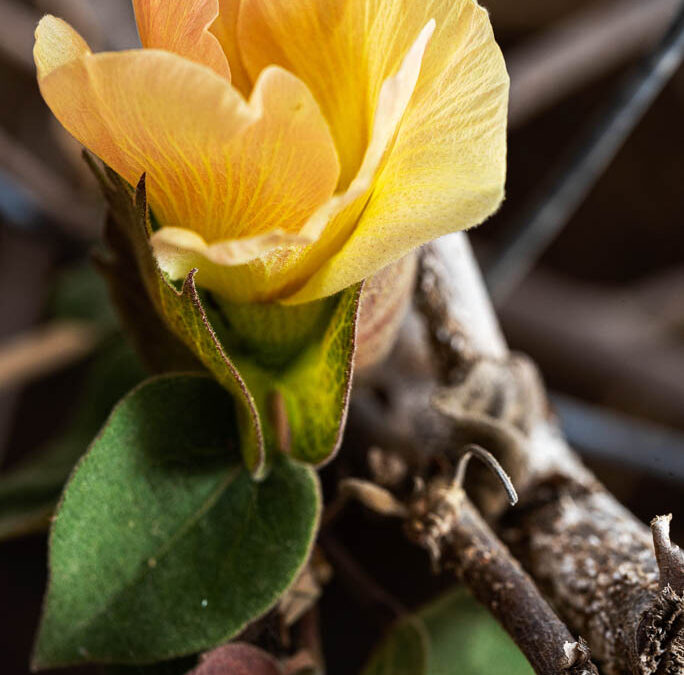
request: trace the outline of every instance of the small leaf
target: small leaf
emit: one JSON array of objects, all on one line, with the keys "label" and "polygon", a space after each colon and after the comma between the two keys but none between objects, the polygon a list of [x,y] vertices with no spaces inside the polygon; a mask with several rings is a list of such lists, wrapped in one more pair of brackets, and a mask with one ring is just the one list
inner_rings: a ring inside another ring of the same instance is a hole
[{"label": "small leaf", "polygon": [[291,455],[297,459],[319,465],[331,459],[338,450],[341,443],[348,410],[352,380],[360,295],[362,286],[360,284],[346,290],[340,294],[335,311],[321,340],[312,344],[276,384],[285,401],[290,429]]},{"label": "small leaf", "polygon": [[[374,654],[364,670],[362,675],[427,675],[429,640],[423,622],[418,619],[405,619],[395,625],[380,647]],[[443,675],[447,675],[446,671]]]},{"label": "small leaf", "polygon": [[279,456],[267,480],[255,483],[241,461],[236,436],[232,397],[215,382],[204,376],[164,376],[141,385],[118,406],[69,481],[51,535],[50,563],[51,577],[35,652],[34,666],[45,667],[92,661],[116,663],[149,663],[206,650],[228,640],[271,607],[294,580],[307,559],[318,522],[320,497],[316,472]]},{"label": "small leaf", "polygon": [[[333,458],[341,444],[349,403],[352,380],[356,332],[361,288],[360,284],[346,290],[335,297],[330,317],[319,335],[284,368],[272,370],[264,367],[238,351],[231,352],[238,367],[255,399],[262,416],[268,447],[279,442],[286,447],[281,448],[295,459],[316,465],[321,465]],[[287,427],[288,439],[276,439],[278,432],[274,427],[273,395],[277,393],[282,396],[284,420]],[[213,323],[220,327],[221,317],[215,312],[210,313]],[[219,335],[224,335],[219,327]]]},{"label": "small leaf", "polygon": [[203,656],[200,663],[189,675],[282,675],[283,672],[279,665],[270,655],[254,646],[243,643],[235,643],[222,646]]},{"label": "small leaf", "polygon": [[[410,672],[414,675],[487,675],[505,671],[506,675],[533,675],[533,670],[521,652],[488,611],[474,600],[464,589],[458,588],[429,605],[414,616],[397,623],[391,631],[364,671],[362,675],[398,675]],[[423,667],[419,669],[414,664],[418,664],[418,652],[421,646],[417,636],[422,633],[427,637],[422,646]],[[400,665],[404,660],[411,663],[415,670],[401,670]]]}]

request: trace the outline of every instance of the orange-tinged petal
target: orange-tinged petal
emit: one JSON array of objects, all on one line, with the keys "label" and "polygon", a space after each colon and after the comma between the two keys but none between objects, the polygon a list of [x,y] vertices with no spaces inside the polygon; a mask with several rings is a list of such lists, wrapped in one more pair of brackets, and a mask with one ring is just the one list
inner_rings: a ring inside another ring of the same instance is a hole
[{"label": "orange-tinged petal", "polygon": [[334,2],[327,0],[239,0],[238,39],[243,61],[253,80],[265,66],[274,63],[283,66],[303,79],[314,94],[330,124],[340,155],[342,165],[341,188],[346,188],[358,172],[370,141],[379,93],[385,80],[396,73],[403,59],[423,28],[432,17],[428,12],[421,12],[421,21],[416,21],[416,12],[412,10],[410,20],[403,20],[404,5],[424,5],[423,0],[338,0]]},{"label": "orange-tinged petal", "polygon": [[218,40],[209,30],[219,13],[218,0],[133,0],[138,30],[143,47],[154,49],[164,49],[178,54],[195,62],[208,66],[220,75],[230,80],[231,72],[227,58]]},{"label": "orange-tinged petal", "polygon": [[239,7],[239,0],[219,0],[219,14],[211,28],[212,33],[217,37],[228,59],[230,66],[233,86],[240,90],[247,97],[252,87],[252,82],[244,66],[237,39],[237,27]]},{"label": "orange-tinged petal", "polygon": [[[153,236],[153,243],[164,268],[173,278],[181,278],[196,266],[199,270],[198,283],[222,293],[234,301],[258,301],[280,299],[303,285],[346,241],[360,218],[367,203],[371,188],[407,108],[419,76],[423,55],[434,28],[434,22],[428,22],[406,55],[397,73],[385,81],[380,92],[370,144],[358,173],[347,190],[333,196],[314,213],[299,230],[292,230],[279,241],[279,250],[268,253],[266,245],[272,247],[275,242],[260,236],[209,245],[203,239],[189,233],[159,231]],[[261,245],[262,250],[258,260],[255,254]],[[243,261],[249,264],[228,268]]]},{"label": "orange-tinged petal", "polygon": [[[211,244],[232,239],[254,240],[246,247],[244,241],[231,247],[243,262],[247,250],[255,256],[280,243],[290,243],[307,218],[333,194],[340,170],[331,134],[312,96],[300,80],[276,66],[263,72],[248,104],[227,81],[208,69],[166,51],[141,50],[111,54],[85,55],[66,62],[39,80],[43,96],[62,123],[72,134],[133,185],[146,172],[151,207],[161,226],[191,230]],[[44,40],[65,24],[45,19],[38,32],[37,54],[41,55],[51,40]]]}]

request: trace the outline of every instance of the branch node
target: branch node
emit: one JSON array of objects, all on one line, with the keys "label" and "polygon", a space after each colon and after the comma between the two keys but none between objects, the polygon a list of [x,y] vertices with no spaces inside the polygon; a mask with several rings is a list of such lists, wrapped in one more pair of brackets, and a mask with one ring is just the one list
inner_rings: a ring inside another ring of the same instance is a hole
[{"label": "branch node", "polygon": [[678,594],[682,594],[684,590],[684,552],[675,544],[670,541],[670,525],[672,518],[672,514],[662,516],[658,516],[651,521],[651,527],[657,564],[660,574],[660,586],[661,590],[669,586]]}]

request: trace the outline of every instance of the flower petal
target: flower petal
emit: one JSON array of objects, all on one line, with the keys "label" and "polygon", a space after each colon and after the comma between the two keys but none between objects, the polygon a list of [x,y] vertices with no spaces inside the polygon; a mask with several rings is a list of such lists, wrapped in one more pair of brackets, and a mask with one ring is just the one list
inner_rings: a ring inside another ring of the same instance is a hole
[{"label": "flower petal", "polygon": [[228,61],[218,39],[208,30],[219,14],[218,0],[133,0],[138,30],[143,47],[147,48],[168,50],[193,61],[208,66],[220,75],[230,80],[231,74]]},{"label": "flower petal", "polygon": [[84,55],[91,53],[90,49],[85,41],[69,24],[58,18],[47,14],[39,23],[35,32],[36,41],[34,47],[33,54],[39,80],[45,77],[61,66]]},{"label": "flower petal", "polygon": [[[380,92],[371,139],[359,171],[347,190],[333,196],[319,207],[299,230],[291,229],[290,234],[277,241],[275,232],[268,238],[258,236],[245,240],[236,240],[209,245],[203,240],[188,235],[161,231],[154,235],[153,242],[165,270],[174,278],[181,278],[194,268],[198,267],[198,282],[236,301],[263,301],[283,298],[302,286],[348,239],[365,208],[376,176],[408,105],[419,76],[423,56],[434,27],[434,22],[428,22],[406,55],[397,73],[384,82]],[[234,268],[225,267],[240,261],[250,264]],[[280,245],[277,251],[267,252],[266,245],[273,247],[276,242]],[[188,244],[181,254],[180,237]],[[256,257],[260,246],[262,255]]]},{"label": "flower petal", "polygon": [[358,172],[370,141],[379,93],[385,80],[396,73],[401,62],[422,29],[432,17],[429,13],[414,9],[425,4],[423,0],[338,0],[334,2],[327,0],[240,0],[238,24],[238,39],[243,61],[252,79],[268,64],[279,64],[297,75],[309,86],[329,122],[340,154],[342,165],[341,188],[346,188]]},{"label": "flower petal", "polygon": [[238,15],[240,0],[219,0],[219,15],[210,29],[219,41],[228,59],[230,66],[232,78],[232,84],[247,97],[252,87],[252,82],[244,66],[237,39],[237,31]]},{"label": "flower petal", "polygon": [[288,302],[307,302],[336,292],[372,274],[418,246],[442,235],[478,224],[498,208],[503,197],[506,165],[506,130],[508,79],[502,55],[495,41],[486,11],[471,0],[428,1],[417,3],[405,0],[394,4],[404,6],[406,20],[417,11],[429,12],[436,19],[437,29],[426,52],[418,84],[401,123],[396,140],[374,185],[373,192],[353,233],[330,258]]},{"label": "flower petal", "polygon": [[[227,81],[206,68],[166,51],[141,50],[111,54],[85,55],[64,63],[39,80],[42,94],[58,118],[73,135],[133,185],[146,172],[150,205],[161,226],[188,229],[210,243],[255,237],[276,231],[245,248],[243,241],[238,258],[244,260],[247,249],[257,256],[267,246],[289,243],[310,215],[333,194],[340,168],[329,129],[309,91],[297,78],[277,67],[267,69],[260,77],[249,105]],[[39,63],[51,63],[45,52],[64,31],[63,21],[43,20],[36,49]]]}]

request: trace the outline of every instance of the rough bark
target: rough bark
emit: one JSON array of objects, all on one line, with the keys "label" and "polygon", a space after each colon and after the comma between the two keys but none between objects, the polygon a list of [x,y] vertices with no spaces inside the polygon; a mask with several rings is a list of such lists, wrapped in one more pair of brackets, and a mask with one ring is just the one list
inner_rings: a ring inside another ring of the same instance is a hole
[{"label": "rough bark", "polygon": [[[661,581],[681,577],[682,559],[669,555],[670,568],[659,568],[649,530],[615,500],[567,446],[549,410],[541,383],[531,362],[508,351],[497,324],[465,235],[459,234],[444,238],[424,250],[416,299],[427,328],[427,337],[436,370],[425,374],[425,341],[414,334],[401,345],[389,374],[395,394],[385,418],[398,420],[393,433],[416,440],[416,452],[442,452],[460,443],[477,442],[493,451],[513,478],[521,498],[520,506],[508,511],[499,491],[485,487],[477,502],[574,632],[583,635],[605,674],[661,675],[684,672],[684,626],[681,589]],[[442,414],[435,411],[435,399]]]},{"label": "rough bark", "polygon": [[452,572],[465,583],[476,598],[489,609],[514,640],[539,675],[599,675],[591,660],[589,648],[583,640],[577,641],[541,595],[536,585],[490,528],[458,484],[449,485],[437,478],[414,501],[407,523],[408,536],[427,549],[435,562],[443,569]]}]

